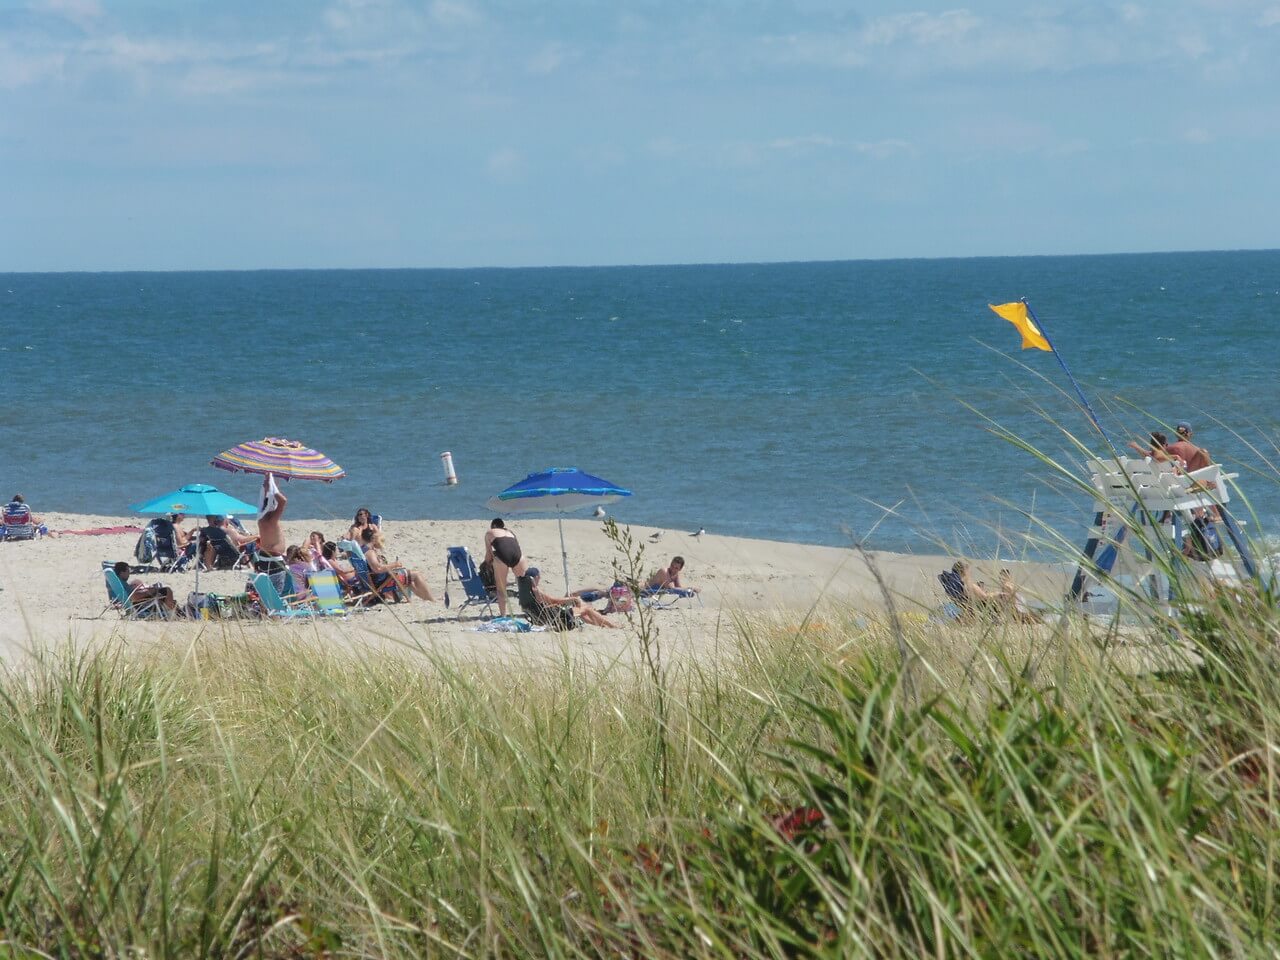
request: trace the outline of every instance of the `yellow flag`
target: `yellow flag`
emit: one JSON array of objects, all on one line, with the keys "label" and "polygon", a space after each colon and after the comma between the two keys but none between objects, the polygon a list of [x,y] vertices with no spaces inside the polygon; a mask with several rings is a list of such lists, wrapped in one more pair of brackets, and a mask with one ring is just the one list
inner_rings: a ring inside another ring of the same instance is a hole
[{"label": "yellow flag", "polygon": [[1033,348],[1052,353],[1052,348],[1030,317],[1025,303],[1019,301],[996,305],[988,305],[991,310],[1014,325],[1018,330],[1022,339],[1022,350]]}]

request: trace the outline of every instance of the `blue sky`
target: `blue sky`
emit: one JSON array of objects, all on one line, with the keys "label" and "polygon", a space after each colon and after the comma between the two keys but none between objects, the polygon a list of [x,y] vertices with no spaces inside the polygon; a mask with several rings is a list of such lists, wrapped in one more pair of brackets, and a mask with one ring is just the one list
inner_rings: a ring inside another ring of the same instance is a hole
[{"label": "blue sky", "polygon": [[0,0],[0,270],[192,269],[678,263],[1280,247],[1280,0],[858,4],[828,0],[627,3],[602,0],[121,0]]}]

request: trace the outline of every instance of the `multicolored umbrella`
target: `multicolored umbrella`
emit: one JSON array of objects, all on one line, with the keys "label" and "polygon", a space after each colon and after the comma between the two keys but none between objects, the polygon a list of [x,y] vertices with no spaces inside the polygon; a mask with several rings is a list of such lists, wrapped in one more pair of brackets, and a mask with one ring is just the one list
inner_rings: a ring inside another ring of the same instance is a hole
[{"label": "multicolored umbrella", "polygon": [[346,475],[345,471],[323,454],[298,442],[281,438],[267,438],[240,444],[220,454],[211,461],[213,466],[233,472],[272,474],[277,478],[319,480],[329,483]]},{"label": "multicolored umbrella", "polygon": [[553,512],[558,516],[566,592],[569,588],[569,575],[562,519],[564,513],[591,506],[609,503],[633,495],[631,491],[584,472],[575,467],[559,467],[532,474],[489,499],[488,504],[492,509],[505,513],[528,512]]}]

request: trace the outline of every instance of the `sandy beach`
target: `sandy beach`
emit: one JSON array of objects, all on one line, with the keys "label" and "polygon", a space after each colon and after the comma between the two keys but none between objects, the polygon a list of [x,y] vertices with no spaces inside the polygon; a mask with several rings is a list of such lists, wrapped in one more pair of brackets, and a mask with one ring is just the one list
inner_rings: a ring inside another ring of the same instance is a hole
[{"label": "sandy beach", "polygon": [[[61,535],[28,542],[0,542],[0,655],[12,662],[34,645],[87,644],[118,636],[139,644],[180,642],[231,632],[268,639],[304,633],[347,644],[393,645],[435,651],[453,650],[476,656],[549,653],[558,655],[566,649],[612,656],[626,649],[636,633],[625,616],[614,617],[623,630],[588,627],[569,633],[499,634],[476,632],[481,620],[476,606],[457,616],[463,593],[456,581],[451,587],[452,608],[443,606],[446,547],[463,544],[480,558],[487,518],[470,521],[388,521],[384,527],[388,556],[423,573],[437,601],[383,605],[343,619],[290,624],[263,621],[199,622],[124,621],[106,603],[101,561],[131,559],[137,534]],[[799,621],[808,611],[876,614],[886,606],[873,566],[901,610],[925,614],[942,602],[935,576],[952,561],[948,557],[877,552],[866,555],[847,549],[633,527],[632,536],[643,546],[646,571],[665,564],[677,553],[687,559],[684,582],[701,589],[701,602],[685,600],[656,614],[665,636],[697,656],[713,655],[719,638],[736,613],[775,613]],[[597,520],[568,520],[564,525],[572,589],[610,583],[618,552]],[[562,592],[563,579],[558,528],[555,520],[523,520],[511,524],[549,591]],[[1065,574],[1041,564],[1010,564],[1028,597],[1062,596]],[[51,532],[141,524],[139,518],[48,513],[43,516]],[[226,595],[243,591],[245,572],[213,572],[200,574],[200,589]],[[334,538],[344,532],[337,521],[285,520],[288,542],[301,542],[312,529]],[[170,585],[181,602],[195,586],[195,574],[138,573],[137,579]],[[980,575],[994,581],[995,566],[979,564]]]}]

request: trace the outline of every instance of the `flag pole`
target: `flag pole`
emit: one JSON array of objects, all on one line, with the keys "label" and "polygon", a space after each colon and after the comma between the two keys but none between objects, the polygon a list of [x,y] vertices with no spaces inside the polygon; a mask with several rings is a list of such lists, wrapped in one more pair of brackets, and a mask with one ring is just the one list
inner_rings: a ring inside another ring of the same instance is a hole
[{"label": "flag pole", "polygon": [[1112,451],[1113,455],[1117,453],[1115,445],[1100,421],[1080,386],[1051,339],[1046,328],[1036,315],[1027,299],[1024,297],[1019,300],[1026,306],[1027,312],[1035,326],[1040,332],[1069,380],[1090,419]]}]

